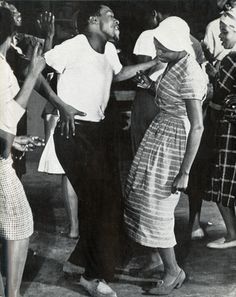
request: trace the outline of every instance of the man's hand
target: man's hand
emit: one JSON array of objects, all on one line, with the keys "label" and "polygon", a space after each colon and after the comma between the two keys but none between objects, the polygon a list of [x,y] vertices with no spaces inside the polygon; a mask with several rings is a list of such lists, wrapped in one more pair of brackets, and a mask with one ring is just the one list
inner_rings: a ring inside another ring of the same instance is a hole
[{"label": "man's hand", "polygon": [[153,81],[142,71],[138,71],[134,79],[136,82],[138,87],[145,89],[149,89],[150,88]]},{"label": "man's hand", "polygon": [[41,13],[38,19],[37,20],[38,27],[40,32],[40,35],[44,38],[50,37],[52,38],[55,34],[55,16],[50,12],[44,11],[46,12]]},{"label": "man's hand", "polygon": [[67,104],[63,104],[65,105],[58,107],[60,115],[60,120],[61,134],[62,136],[65,135],[67,139],[68,137],[69,139],[70,131],[74,137],[75,133],[75,124],[74,119],[75,115],[84,116],[86,116],[86,113],[82,112]]},{"label": "man's hand", "polygon": [[44,139],[42,139],[37,136],[16,136],[14,139],[12,146],[17,150],[23,152],[29,151],[33,151],[36,147],[40,147],[45,145]]}]

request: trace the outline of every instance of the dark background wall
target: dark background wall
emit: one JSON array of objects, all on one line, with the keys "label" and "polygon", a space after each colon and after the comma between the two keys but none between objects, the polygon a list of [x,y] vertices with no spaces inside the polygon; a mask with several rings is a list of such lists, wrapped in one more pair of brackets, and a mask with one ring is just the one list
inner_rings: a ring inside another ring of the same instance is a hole
[{"label": "dark background wall", "polygon": [[[120,39],[120,47],[128,52],[132,51],[134,43],[141,31],[145,29],[143,14],[144,9],[153,4],[155,4],[156,9],[164,5],[170,7],[174,14],[183,18],[189,23],[191,29],[191,33],[200,40],[204,35],[206,24],[211,20],[217,17],[218,13],[216,5],[216,0],[161,0],[151,1],[145,0],[141,1],[127,0],[115,1],[110,0],[102,2],[108,3],[110,7],[114,10],[116,16],[120,21],[121,32]],[[32,0],[24,1],[18,0],[16,1],[12,1],[19,9],[22,13],[24,22],[23,23],[23,30],[27,33],[36,34],[35,21],[40,12],[47,10],[52,11],[56,17],[56,33],[55,43],[58,43],[74,34],[73,25],[73,14],[84,5],[89,5],[90,1],[81,1],[77,0],[71,1],[62,1],[58,0],[44,1]]]}]

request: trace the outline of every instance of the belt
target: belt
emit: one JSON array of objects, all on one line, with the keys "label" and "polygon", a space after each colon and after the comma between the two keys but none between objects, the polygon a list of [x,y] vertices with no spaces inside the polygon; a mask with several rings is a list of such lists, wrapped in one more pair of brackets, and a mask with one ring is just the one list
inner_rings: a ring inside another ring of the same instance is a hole
[{"label": "belt", "polygon": [[101,125],[103,122],[103,120],[99,122],[88,121],[75,119],[74,120],[75,125]]}]

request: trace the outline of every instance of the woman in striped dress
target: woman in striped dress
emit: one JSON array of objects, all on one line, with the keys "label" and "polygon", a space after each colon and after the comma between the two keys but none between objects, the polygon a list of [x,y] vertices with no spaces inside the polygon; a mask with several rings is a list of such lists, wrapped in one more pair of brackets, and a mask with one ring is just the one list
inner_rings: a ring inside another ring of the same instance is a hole
[{"label": "woman in striped dress", "polygon": [[211,248],[220,249],[236,247],[236,217],[235,213],[236,197],[236,123],[231,123],[224,115],[222,108],[224,101],[227,95],[234,94],[232,98],[236,99],[236,14],[236,7],[221,16],[220,25],[220,37],[222,44],[226,49],[230,49],[230,53],[221,61],[220,68],[217,77],[215,92],[212,102],[210,102],[211,112],[212,116],[217,119],[215,136],[216,150],[216,156],[212,165],[212,169],[209,182],[206,191],[205,199],[216,202],[224,221],[227,232],[225,236],[207,244],[207,247]]},{"label": "woman in striped dress", "polygon": [[169,64],[159,83],[151,82],[144,74],[138,74],[139,86],[156,92],[155,102],[159,105],[160,111],[147,130],[132,164],[127,181],[124,219],[127,232],[132,239],[143,246],[158,249],[164,265],[164,278],[158,282],[154,288],[149,288],[149,294],[169,294],[173,288],[181,286],[185,278],[185,273],[177,264],[174,251],[174,247],[176,243],[174,232],[174,211],[179,200],[180,192],[186,189],[188,184],[188,175],[199,145],[203,128],[201,102],[206,90],[206,82],[200,66],[190,54],[192,50],[189,34],[189,28],[186,22],[177,17],[169,17],[162,22],[155,32],[154,43],[160,60]]},{"label": "woman in striped dress", "polygon": [[11,45],[12,38],[15,31],[15,22],[9,9],[1,7],[0,10],[0,107],[0,239],[3,244],[3,258],[5,262],[6,272],[6,287],[5,289],[6,297],[19,297],[19,291],[28,249],[29,238],[33,231],[33,222],[32,213],[22,185],[16,174],[12,166],[13,161],[11,155],[11,150],[12,146],[19,148],[22,144],[18,142],[17,137],[15,137],[17,124],[24,113],[31,93],[38,76],[45,66],[45,61],[38,53],[38,46],[35,48],[31,63],[30,63],[27,76],[21,89],[20,90],[15,76],[9,65],[6,61],[6,55]]}]

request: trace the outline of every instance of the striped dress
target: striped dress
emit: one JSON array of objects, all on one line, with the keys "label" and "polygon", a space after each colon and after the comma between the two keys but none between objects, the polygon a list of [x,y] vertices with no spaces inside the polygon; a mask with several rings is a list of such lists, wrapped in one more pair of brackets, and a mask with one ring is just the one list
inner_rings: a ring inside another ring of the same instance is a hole
[{"label": "striped dress", "polygon": [[127,180],[125,192],[125,206],[124,219],[127,232],[132,239],[142,245],[155,248],[159,247],[164,248],[173,247],[176,243],[174,232],[174,211],[179,200],[179,194],[171,194],[171,187],[174,179],[178,173],[184,156],[189,128],[190,127],[186,112],[185,100],[201,100],[204,96],[206,89],[206,83],[205,78],[200,67],[194,59],[188,55],[186,55],[164,74],[157,89],[156,101],[159,106],[160,110],[147,130],[137,152],[132,164]]},{"label": "striped dress", "polygon": [[[19,240],[27,238],[33,233],[33,218],[30,206],[24,191],[23,186],[16,174],[16,173],[12,166],[13,161],[11,155],[5,160],[0,154],[0,238],[7,240]],[[26,111],[13,99],[19,91],[19,87],[16,78],[7,62],[6,62],[5,57],[0,54],[0,128],[1,130],[15,135],[18,121]]]}]

